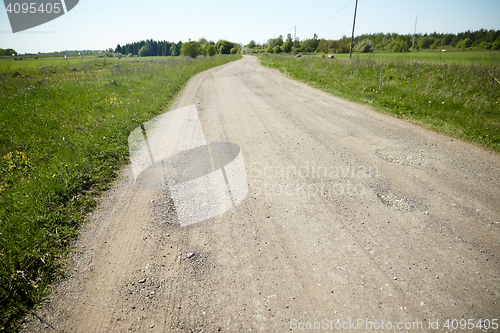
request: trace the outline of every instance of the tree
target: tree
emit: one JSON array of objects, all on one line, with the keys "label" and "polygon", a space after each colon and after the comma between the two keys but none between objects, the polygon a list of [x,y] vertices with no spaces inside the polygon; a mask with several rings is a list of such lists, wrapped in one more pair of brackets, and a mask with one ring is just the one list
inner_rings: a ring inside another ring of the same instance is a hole
[{"label": "tree", "polygon": [[247,47],[251,49],[257,46],[254,40],[252,40],[248,43]]},{"label": "tree", "polygon": [[298,37],[297,37],[293,43],[295,45],[293,45],[295,49],[299,49],[300,47],[300,41]]},{"label": "tree", "polygon": [[199,42],[200,45],[203,45],[209,42],[205,39],[207,38],[201,37],[203,38],[200,38],[198,42]]},{"label": "tree", "polygon": [[494,50],[500,50],[500,37],[498,37],[492,44],[492,45],[491,49]]},{"label": "tree", "polygon": [[182,41],[179,41],[176,45],[176,56],[179,56],[181,51],[182,45],[183,44]]},{"label": "tree", "polygon": [[215,48],[217,53],[220,54],[230,54],[231,49],[235,46],[234,45],[233,43],[226,40],[220,40],[216,43]]},{"label": "tree", "polygon": [[408,52],[409,50],[408,44],[407,43],[403,41],[399,41],[398,43],[397,41],[392,49],[394,52]]},{"label": "tree", "polygon": [[209,56],[214,56],[216,54],[216,50],[214,46],[209,43],[205,43],[203,46],[203,54]]},{"label": "tree", "polygon": [[122,53],[122,49],[120,45],[121,44],[118,44],[115,50],[115,53]]},{"label": "tree", "polygon": [[0,49],[0,55],[9,56],[11,56],[16,54],[18,53],[14,50],[10,48],[6,49]]},{"label": "tree", "polygon": [[200,53],[200,43],[195,41],[188,41],[190,42],[183,43],[181,47],[181,55],[186,56],[193,58],[196,58]]},{"label": "tree", "polygon": [[459,42],[457,46],[459,48],[463,48],[463,49],[471,47],[472,43],[472,40],[469,38],[465,38],[465,39]]},{"label": "tree", "polygon": [[305,52],[314,52],[318,48],[319,42],[318,36],[315,33],[312,39],[307,39],[302,43]]},{"label": "tree", "polygon": [[278,38],[270,39],[268,41],[269,47],[270,45],[273,49],[275,46],[279,46],[283,45],[283,37],[281,34]]},{"label": "tree", "polygon": [[281,47],[281,51],[286,53],[290,53],[292,49],[292,47],[293,45],[291,41],[287,40],[288,41],[285,41],[283,45]]},{"label": "tree", "polygon": [[138,54],[141,57],[153,56],[153,52],[152,47],[150,42],[148,41],[146,44],[139,49]]},{"label": "tree", "polygon": [[423,37],[419,42],[418,44],[419,48],[424,49],[429,49],[432,44],[434,43],[435,39],[431,37]]}]

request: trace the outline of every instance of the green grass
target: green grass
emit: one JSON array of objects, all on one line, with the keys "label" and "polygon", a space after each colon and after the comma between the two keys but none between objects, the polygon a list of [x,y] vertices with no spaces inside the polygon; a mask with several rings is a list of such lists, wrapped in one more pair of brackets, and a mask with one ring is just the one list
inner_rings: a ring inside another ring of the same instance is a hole
[{"label": "green grass", "polygon": [[[489,65],[493,63],[497,63],[500,59],[500,51],[478,50],[467,50],[463,51],[459,50],[447,50],[445,53],[440,50],[429,50],[409,52],[402,53],[390,52],[358,53],[353,53],[353,59],[380,61],[385,61],[390,60],[395,61],[399,60],[408,61],[432,62],[441,63],[475,64]],[[335,58],[340,59],[349,59],[349,54],[334,54]],[[320,59],[321,55],[320,55],[313,56]]]},{"label": "green grass", "polygon": [[[98,57],[90,56],[82,56],[81,58],[77,56],[68,56],[68,59],[64,60],[63,56],[39,56],[39,59],[34,59],[34,56],[19,56],[15,57],[0,57],[0,71],[12,71],[20,69],[29,68],[38,68],[42,66],[60,66],[65,67],[69,66],[69,68],[81,66],[86,63],[94,61]],[[13,60],[16,58],[21,58],[24,60]],[[112,61],[116,60],[108,58],[108,60]],[[125,58],[127,60],[134,58]]]},{"label": "green grass", "polygon": [[313,57],[297,58],[281,55],[261,55],[260,59],[262,64],[279,70],[290,77],[304,82],[312,86],[346,99],[369,105],[378,110],[406,119],[430,129],[482,145],[484,147],[500,152],[500,85],[492,76],[500,80],[500,57],[489,63],[440,63],[424,62],[401,58],[386,60],[376,60],[372,57],[347,60],[318,59]]},{"label": "green grass", "polygon": [[121,166],[128,162],[127,138],[130,132],[145,121],[165,111],[193,74],[240,58],[237,56],[217,56],[193,60],[181,58],[146,58],[127,60],[92,59],[52,62],[45,68],[30,66],[17,70],[21,75],[12,74],[10,69],[0,71],[0,180],[0,330],[15,331],[15,321],[41,301],[46,294],[49,286],[60,273],[63,263],[60,259],[67,249],[67,245],[75,236],[86,212],[94,207],[98,195],[107,188]]}]

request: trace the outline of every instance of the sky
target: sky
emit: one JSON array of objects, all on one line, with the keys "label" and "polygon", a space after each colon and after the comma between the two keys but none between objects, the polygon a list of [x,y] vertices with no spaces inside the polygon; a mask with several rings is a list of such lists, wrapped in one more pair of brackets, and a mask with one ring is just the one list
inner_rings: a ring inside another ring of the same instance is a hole
[{"label": "sky", "polygon": [[[19,53],[30,53],[72,50],[102,50],[137,41],[148,39],[174,41],[198,40],[203,37],[215,41],[222,39],[245,44],[252,39],[261,44],[271,38],[289,34],[293,37],[296,25],[296,36],[302,39],[311,38],[315,32],[320,38],[335,39],[351,35],[355,0],[289,0],[285,1],[261,0],[244,1],[230,0],[192,0],[188,1],[154,0],[141,1],[117,0],[80,0],[77,6],[59,18],[23,32],[12,33],[6,10],[0,10],[0,48],[12,48]],[[457,33],[469,30],[489,29],[500,30],[500,0],[358,0],[355,35],[378,32],[408,34],[413,32],[417,15],[417,33]]]}]

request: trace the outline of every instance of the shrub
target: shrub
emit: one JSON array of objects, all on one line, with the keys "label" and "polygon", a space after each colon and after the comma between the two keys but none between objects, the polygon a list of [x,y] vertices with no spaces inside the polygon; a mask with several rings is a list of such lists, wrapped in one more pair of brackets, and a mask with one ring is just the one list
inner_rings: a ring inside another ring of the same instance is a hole
[{"label": "shrub", "polygon": [[231,49],[235,46],[234,45],[233,43],[226,40],[220,40],[216,43],[215,48],[217,53],[220,54],[230,54]]},{"label": "shrub", "polygon": [[[423,37],[419,42],[418,44],[421,49],[429,49],[431,45],[435,42],[434,38],[430,37]],[[437,44],[436,46],[433,48],[436,48]]]},{"label": "shrub", "polygon": [[203,54],[209,56],[214,56],[216,54],[216,50],[214,46],[215,45],[208,44],[210,43],[205,43],[203,46]]},{"label": "shrub", "polygon": [[362,52],[364,53],[373,52],[374,48],[373,46],[373,42],[369,39],[365,39],[355,46],[353,50],[357,52]]},{"label": "shrub", "polygon": [[190,42],[183,43],[181,47],[181,55],[186,56],[188,56],[192,58],[196,58],[200,53],[200,47],[201,47],[199,43],[195,41],[188,41]]},{"label": "shrub", "polygon": [[286,53],[290,53],[292,49],[293,44],[291,44],[293,43],[287,40],[281,47],[281,51]]},{"label": "shrub", "polygon": [[273,52],[278,54],[281,53],[281,47],[277,45],[273,48]]},{"label": "shrub", "polygon": [[139,51],[139,56],[142,57],[151,56],[152,54],[152,48],[150,44],[148,43],[147,42],[144,46],[143,45]]},{"label": "shrub", "polygon": [[404,41],[400,41],[398,42],[394,42],[393,47],[392,45],[392,50],[395,52],[408,52],[409,50],[408,43]]},{"label": "shrub", "polygon": [[463,40],[458,43],[457,47],[460,48],[464,49],[467,48],[471,47],[472,43],[472,40],[469,38],[467,38]]}]

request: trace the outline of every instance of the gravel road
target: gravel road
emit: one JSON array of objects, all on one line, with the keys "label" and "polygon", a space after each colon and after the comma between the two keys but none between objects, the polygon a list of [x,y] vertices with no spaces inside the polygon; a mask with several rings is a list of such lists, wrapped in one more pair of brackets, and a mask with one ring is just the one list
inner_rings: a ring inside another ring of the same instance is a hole
[{"label": "gravel road", "polygon": [[172,201],[166,191],[144,189],[136,185],[130,167],[124,168],[118,180],[89,217],[70,259],[66,277],[55,286],[53,294],[34,315],[28,315],[22,325],[26,332],[98,332],[283,332],[315,326],[352,329],[351,323],[361,324],[359,331],[371,331],[364,326],[386,324],[377,331],[412,331],[397,328],[395,323],[421,323],[421,331],[440,331],[449,319],[451,324],[453,319],[500,320],[500,156],[480,147],[441,135],[319,91],[261,66],[257,58],[245,55],[241,60],[206,71],[192,78],[172,108],[196,105],[207,141],[236,143],[241,148],[247,173],[248,195],[241,204],[220,216],[180,228]]}]

